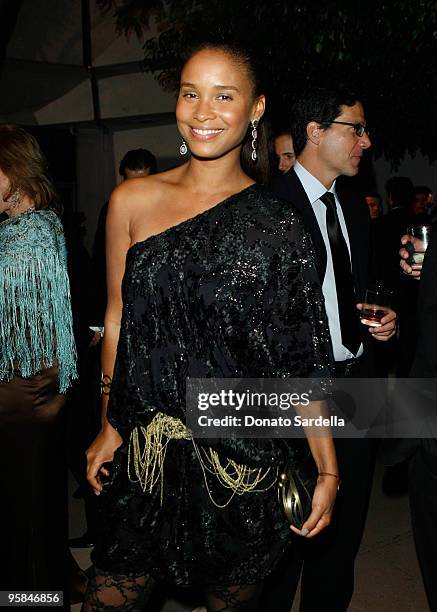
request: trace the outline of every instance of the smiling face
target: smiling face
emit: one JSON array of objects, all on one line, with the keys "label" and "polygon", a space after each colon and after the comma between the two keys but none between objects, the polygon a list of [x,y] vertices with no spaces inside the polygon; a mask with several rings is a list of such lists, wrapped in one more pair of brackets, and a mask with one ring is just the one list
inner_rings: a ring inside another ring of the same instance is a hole
[{"label": "smiling face", "polygon": [[224,156],[233,151],[239,151],[251,121],[255,119],[259,120],[263,114],[265,101],[263,96],[255,97],[251,80],[245,65],[220,49],[204,49],[194,54],[187,62],[182,71],[180,89],[176,109],[178,129],[194,157],[205,159],[216,159]]},{"label": "smiling face", "polygon": [[[336,124],[332,123],[327,129],[320,129],[319,153],[320,161],[324,165],[326,170],[332,174],[333,180],[340,175],[353,176],[357,174],[364,150],[370,147],[371,143],[367,134],[365,132],[362,137],[357,136],[352,126]],[[341,113],[334,119],[337,121],[365,124],[364,110],[360,102],[356,102],[353,106],[341,106]]]}]

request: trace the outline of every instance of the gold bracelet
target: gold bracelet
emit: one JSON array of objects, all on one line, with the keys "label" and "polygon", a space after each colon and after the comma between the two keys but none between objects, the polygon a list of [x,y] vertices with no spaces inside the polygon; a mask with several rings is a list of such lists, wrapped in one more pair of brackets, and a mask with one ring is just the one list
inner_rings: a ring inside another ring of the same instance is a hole
[{"label": "gold bracelet", "polygon": [[330,476],[336,478],[336,479],[338,482],[337,487],[337,491],[339,491],[341,482],[340,477],[338,474],[336,474],[328,472],[320,472],[319,471],[318,476]]},{"label": "gold bracelet", "polygon": [[102,371],[101,378],[100,387],[101,391],[101,395],[108,395],[110,394],[112,379],[109,375],[105,374]]},{"label": "gold bracelet", "polygon": [[321,476],[331,476],[337,479],[337,480],[341,480],[340,479],[339,475],[333,473],[327,472],[319,472],[318,475]]}]

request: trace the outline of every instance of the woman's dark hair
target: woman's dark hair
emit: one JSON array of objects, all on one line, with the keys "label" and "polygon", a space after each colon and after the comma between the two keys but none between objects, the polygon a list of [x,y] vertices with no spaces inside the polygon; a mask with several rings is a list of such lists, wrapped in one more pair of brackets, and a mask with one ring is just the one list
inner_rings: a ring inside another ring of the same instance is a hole
[{"label": "woman's dark hair", "polygon": [[148,150],[139,148],[141,149],[130,150],[125,154],[120,163],[119,170],[119,174],[124,177],[126,169],[129,169],[133,171],[138,171],[148,169],[150,170],[150,174],[155,174],[157,171],[157,162],[155,156]]},{"label": "woman's dark hair", "polygon": [[10,183],[8,193],[3,197],[7,199],[18,190],[29,197],[34,203],[35,209],[42,209],[50,207],[61,213],[62,209],[55,189],[50,178],[47,162],[35,138],[23,128],[12,124],[0,124],[0,168],[7,177]]},{"label": "woman's dark hair", "polygon": [[[231,43],[221,40],[209,40],[198,43],[191,47],[186,55],[183,59],[182,70],[183,65],[197,53],[204,50],[209,50],[220,51],[229,56],[244,69],[252,85],[253,99],[263,94],[264,90],[260,67],[256,65],[253,57],[248,50],[240,46],[236,43]],[[270,167],[268,147],[268,128],[266,120],[262,117],[257,129],[257,159],[255,163],[252,159],[252,128],[249,124],[242,146],[241,153],[241,165],[245,173],[257,182],[264,184],[268,182],[270,177]]]},{"label": "woman's dark hair", "polygon": [[291,129],[296,157],[302,152],[307,142],[307,127],[310,122],[314,121],[320,125],[324,129],[328,128],[331,124],[341,113],[341,106],[353,106],[358,100],[357,95],[343,86],[337,89],[319,88],[308,89],[293,105],[291,116]]}]

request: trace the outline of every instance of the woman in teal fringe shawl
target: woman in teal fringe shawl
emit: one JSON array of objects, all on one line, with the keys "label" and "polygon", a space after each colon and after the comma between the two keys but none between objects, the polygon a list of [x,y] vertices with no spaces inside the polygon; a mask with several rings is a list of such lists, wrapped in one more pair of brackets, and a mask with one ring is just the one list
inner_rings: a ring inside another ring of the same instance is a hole
[{"label": "woman in teal fringe shawl", "polygon": [[0,590],[63,589],[65,584],[66,550],[66,507],[62,415],[66,392],[76,375],[75,354],[64,236],[56,205],[55,193],[47,173],[46,162],[35,139],[21,127],[0,124],[0,213],[6,213],[6,218],[0,225],[0,548]]}]

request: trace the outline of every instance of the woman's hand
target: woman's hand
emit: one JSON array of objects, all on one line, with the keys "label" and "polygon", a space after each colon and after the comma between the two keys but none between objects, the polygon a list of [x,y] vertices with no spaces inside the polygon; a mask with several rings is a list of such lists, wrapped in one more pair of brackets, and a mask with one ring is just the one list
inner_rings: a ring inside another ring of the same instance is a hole
[{"label": "woman's hand", "polygon": [[[336,498],[339,481],[337,476],[338,470],[335,448],[330,427],[323,427],[309,426],[304,428],[310,450],[319,474],[312,501],[312,512],[300,530],[292,526],[290,527],[298,536],[313,537],[330,524],[334,503]],[[310,401],[308,406],[301,406],[296,407],[297,414],[311,418],[321,416],[325,418],[329,416],[328,404],[325,400]]]},{"label": "woman's hand", "polygon": [[100,478],[100,475],[109,476],[108,470],[101,466],[105,463],[113,461],[115,451],[122,445],[122,439],[118,432],[108,423],[98,435],[92,444],[86,452],[87,462],[87,479],[95,494],[99,496],[103,488]]},{"label": "woman's hand", "polygon": [[99,343],[103,336],[103,334],[99,331],[94,331],[94,334],[88,346],[89,349],[95,347]]},{"label": "woman's hand", "polygon": [[314,537],[330,524],[333,509],[338,489],[339,480],[331,475],[319,475],[318,478],[312,501],[312,511],[310,515],[303,525],[301,531],[292,525],[291,528],[297,535],[304,536],[308,538]]}]

